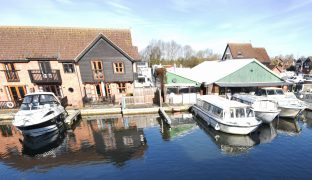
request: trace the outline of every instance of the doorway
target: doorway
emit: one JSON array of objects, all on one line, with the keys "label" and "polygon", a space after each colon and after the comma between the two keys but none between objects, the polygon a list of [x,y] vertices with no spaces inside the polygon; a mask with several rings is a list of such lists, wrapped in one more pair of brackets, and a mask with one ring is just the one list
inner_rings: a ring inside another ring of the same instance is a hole
[{"label": "doorway", "polygon": [[25,86],[8,86],[8,89],[10,94],[11,100],[17,102],[15,101],[20,102],[23,100],[23,99],[26,93],[26,89]]}]

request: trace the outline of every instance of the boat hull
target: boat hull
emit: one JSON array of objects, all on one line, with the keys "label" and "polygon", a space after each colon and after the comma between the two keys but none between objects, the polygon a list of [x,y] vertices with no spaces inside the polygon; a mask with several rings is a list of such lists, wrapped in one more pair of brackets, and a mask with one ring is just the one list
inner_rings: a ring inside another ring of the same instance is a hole
[{"label": "boat hull", "polygon": [[56,130],[64,123],[64,116],[65,115],[61,114],[56,117],[40,123],[28,126],[16,126],[16,128],[20,130],[24,136],[26,136],[37,137]]},{"label": "boat hull", "polygon": [[198,116],[205,121],[206,121],[208,125],[212,126],[215,130],[219,130],[226,133],[234,134],[245,135],[250,133],[256,130],[260,124],[260,123],[256,125],[252,126],[239,126],[229,125],[222,123],[211,116],[210,115],[199,108],[195,106],[193,106],[193,112],[194,112],[196,116]]},{"label": "boat hull", "polygon": [[279,115],[280,111],[275,112],[271,112],[257,111],[255,109],[254,113],[255,111],[255,116],[260,119],[265,123],[270,123],[274,120],[277,115]]}]

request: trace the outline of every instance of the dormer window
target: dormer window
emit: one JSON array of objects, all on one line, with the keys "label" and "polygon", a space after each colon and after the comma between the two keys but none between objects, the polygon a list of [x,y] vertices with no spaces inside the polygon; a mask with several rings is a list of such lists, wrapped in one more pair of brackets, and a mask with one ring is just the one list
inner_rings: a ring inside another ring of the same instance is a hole
[{"label": "dormer window", "polygon": [[238,57],[243,57],[242,52],[238,51],[237,56]]}]

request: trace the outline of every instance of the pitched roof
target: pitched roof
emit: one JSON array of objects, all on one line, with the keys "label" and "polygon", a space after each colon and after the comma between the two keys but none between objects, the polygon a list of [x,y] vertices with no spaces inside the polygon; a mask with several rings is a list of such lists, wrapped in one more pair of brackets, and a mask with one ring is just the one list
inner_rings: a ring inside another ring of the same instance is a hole
[{"label": "pitched roof", "polygon": [[133,46],[132,45],[131,33],[129,29],[109,29],[87,28],[77,28],[55,27],[35,27],[19,26],[21,27],[13,26],[0,26],[0,60],[24,60],[30,58],[55,58],[59,60],[74,60],[84,50],[101,34],[113,43],[117,47],[118,47],[125,53],[134,60],[140,60],[140,58],[137,47]]},{"label": "pitched roof", "polygon": [[259,48],[251,47],[253,46],[249,43],[228,43],[227,47],[229,47],[232,55],[233,59],[243,59],[254,58],[258,60],[263,63],[270,63],[270,59],[265,49],[266,48]]},{"label": "pitched roof", "polygon": [[233,60],[229,60],[223,61],[219,60],[215,61],[206,61],[192,68],[192,73],[189,73],[188,77],[198,82],[205,82],[206,84],[210,84],[214,83],[219,80],[242,68],[243,67],[252,62],[255,62],[277,77],[279,78],[279,76],[273,72],[264,65],[255,59],[237,59]]}]

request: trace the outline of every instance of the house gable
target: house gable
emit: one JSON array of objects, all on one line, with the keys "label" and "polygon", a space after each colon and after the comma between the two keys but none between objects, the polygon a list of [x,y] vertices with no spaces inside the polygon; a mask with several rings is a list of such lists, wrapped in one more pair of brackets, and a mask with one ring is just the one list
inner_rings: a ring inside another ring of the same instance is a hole
[{"label": "house gable", "polygon": [[[133,65],[132,67],[133,62],[125,53],[121,51],[121,49],[117,47],[108,40],[102,36],[99,36],[95,41],[91,43],[81,55],[77,57],[77,61],[79,65],[80,69],[81,77],[83,83],[92,83],[101,81],[99,80],[95,80],[93,74],[92,68],[91,61],[101,61],[102,63],[104,74],[104,82],[126,82],[133,81]],[[116,74],[115,72],[114,74],[113,63],[122,62],[124,65],[124,73]]]},{"label": "house gable", "polygon": [[282,82],[282,80],[275,74],[263,66],[254,61],[250,63],[241,68],[234,72],[216,81],[216,83],[229,83],[227,84],[236,83],[265,83]]},{"label": "house gable", "polygon": [[232,59],[233,59],[233,58],[229,45],[227,45],[225,51],[224,52],[221,60]]}]

